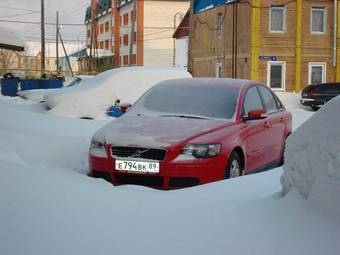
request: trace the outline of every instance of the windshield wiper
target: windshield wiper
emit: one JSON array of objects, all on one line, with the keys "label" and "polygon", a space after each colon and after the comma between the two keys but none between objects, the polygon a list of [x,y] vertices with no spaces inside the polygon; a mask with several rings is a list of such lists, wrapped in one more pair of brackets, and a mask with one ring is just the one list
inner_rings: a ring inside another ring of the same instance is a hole
[{"label": "windshield wiper", "polygon": [[205,117],[193,115],[181,115],[169,114],[167,115],[161,115],[158,117],[176,117],[181,118],[196,119],[210,119]]}]

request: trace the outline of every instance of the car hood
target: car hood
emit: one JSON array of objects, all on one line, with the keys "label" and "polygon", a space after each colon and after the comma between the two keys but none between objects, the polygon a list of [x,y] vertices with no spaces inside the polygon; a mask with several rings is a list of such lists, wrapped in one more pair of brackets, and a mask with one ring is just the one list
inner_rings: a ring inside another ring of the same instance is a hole
[{"label": "car hood", "polygon": [[119,146],[124,146],[145,147],[145,146],[157,148],[166,147],[188,141],[195,138],[229,126],[233,125],[234,121],[210,119],[194,119],[174,117],[161,117],[139,116],[132,116],[124,115],[101,128],[94,136],[95,140]]}]

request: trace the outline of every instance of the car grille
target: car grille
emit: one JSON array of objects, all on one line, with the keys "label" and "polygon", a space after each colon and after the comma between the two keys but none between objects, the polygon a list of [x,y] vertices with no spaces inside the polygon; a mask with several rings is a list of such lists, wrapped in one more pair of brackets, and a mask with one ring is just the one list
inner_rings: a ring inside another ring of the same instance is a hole
[{"label": "car grille", "polygon": [[115,174],[114,176],[117,182],[117,184],[131,184],[148,186],[155,187],[162,187],[163,185],[164,178],[160,176],[153,176],[137,175],[119,174]]},{"label": "car grille", "polygon": [[112,157],[123,157],[140,158],[154,160],[164,160],[166,155],[166,150],[162,149],[153,149],[134,147],[122,147],[112,146],[111,149],[111,153]]}]

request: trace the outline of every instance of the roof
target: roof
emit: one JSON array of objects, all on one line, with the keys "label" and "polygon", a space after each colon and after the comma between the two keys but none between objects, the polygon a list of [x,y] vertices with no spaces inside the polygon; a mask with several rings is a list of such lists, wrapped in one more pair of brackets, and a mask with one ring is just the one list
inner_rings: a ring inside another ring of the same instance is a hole
[{"label": "roof", "polygon": [[20,34],[13,30],[6,28],[0,27],[0,48],[5,49],[17,51],[23,51],[25,47],[25,43],[23,38],[22,38]]},{"label": "roof", "polygon": [[181,22],[174,33],[172,37],[177,39],[180,38],[187,36],[189,36],[189,30],[190,14],[190,10],[188,10]]},{"label": "roof", "polygon": [[[97,4],[97,11],[96,15],[98,19],[101,16],[107,14],[105,13],[111,9],[111,6],[112,0],[99,0]],[[85,13],[85,23],[89,22],[91,18],[91,6],[88,6]]]}]

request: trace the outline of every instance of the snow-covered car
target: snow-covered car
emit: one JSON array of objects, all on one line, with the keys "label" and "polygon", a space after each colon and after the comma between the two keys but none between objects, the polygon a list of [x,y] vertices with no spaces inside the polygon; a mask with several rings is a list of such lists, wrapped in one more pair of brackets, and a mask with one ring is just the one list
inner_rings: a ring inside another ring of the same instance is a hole
[{"label": "snow-covered car", "polygon": [[[54,89],[41,89],[25,90],[19,91],[18,90],[17,95],[25,99],[33,101],[42,102],[45,95],[50,92],[55,90],[59,90],[61,88],[58,88]],[[84,75],[78,75],[76,76],[75,76],[65,83],[64,82],[64,87],[70,87],[76,85],[85,83],[88,80],[94,76]]]},{"label": "snow-covered car", "polygon": [[107,119],[106,111],[111,107],[119,100],[123,103],[128,103],[132,104],[151,87],[158,82],[165,80],[179,78],[191,78],[192,76],[185,70],[177,68],[141,67],[124,67],[106,71],[98,75],[82,86],[69,87],[54,91],[45,95],[44,99],[46,107],[49,109],[49,113],[60,116],[77,118],[94,119]]}]

